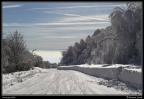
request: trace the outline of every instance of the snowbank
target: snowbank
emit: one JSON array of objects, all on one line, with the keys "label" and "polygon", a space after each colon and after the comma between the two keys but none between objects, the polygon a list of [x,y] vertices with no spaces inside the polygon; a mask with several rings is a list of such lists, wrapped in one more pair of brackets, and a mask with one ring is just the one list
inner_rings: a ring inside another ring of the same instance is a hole
[{"label": "snowbank", "polygon": [[6,86],[14,85],[16,83],[22,82],[27,79],[38,73],[42,73],[40,72],[44,73],[48,71],[46,69],[38,68],[40,67],[35,67],[31,70],[27,71],[13,72],[15,73],[4,74],[2,75],[3,79],[3,87],[8,87]]},{"label": "snowbank", "polygon": [[61,70],[74,70],[82,72],[89,75],[103,78],[110,79],[116,79],[126,83],[127,84],[135,88],[140,89],[141,89],[142,85],[142,77],[141,68],[137,68],[137,66],[127,65],[115,64],[117,65],[109,65],[103,64],[105,65],[81,65],[65,66],[60,66],[56,69]]},{"label": "snowbank", "polygon": [[83,66],[77,65],[79,66],[61,66],[57,68],[60,70],[74,70],[82,72],[86,74],[94,76],[99,77],[110,79],[117,79],[121,71],[120,68],[114,67],[109,68],[103,67],[97,66],[99,67],[94,66],[96,67],[92,66],[94,67],[87,66]]},{"label": "snowbank", "polygon": [[142,73],[136,70],[127,69],[123,69],[120,75],[119,76],[119,80],[124,82],[128,84],[127,85],[131,86],[138,89],[142,88]]}]

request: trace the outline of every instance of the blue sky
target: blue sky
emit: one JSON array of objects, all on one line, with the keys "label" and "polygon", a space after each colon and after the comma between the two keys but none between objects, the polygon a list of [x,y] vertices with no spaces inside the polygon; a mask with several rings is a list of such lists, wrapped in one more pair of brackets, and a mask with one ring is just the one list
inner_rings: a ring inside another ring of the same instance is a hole
[{"label": "blue sky", "polygon": [[16,30],[24,35],[24,38],[26,42],[27,46],[29,50],[35,49],[42,50],[52,50],[67,49],[69,45],[74,45],[75,42],[79,42],[81,38],[82,39],[86,39],[87,35],[92,35],[96,29],[100,29],[105,28],[105,27],[110,25],[110,20],[108,17],[111,12],[112,12],[114,7],[122,4],[122,2],[2,2],[2,17],[3,33],[7,33],[16,31]]}]

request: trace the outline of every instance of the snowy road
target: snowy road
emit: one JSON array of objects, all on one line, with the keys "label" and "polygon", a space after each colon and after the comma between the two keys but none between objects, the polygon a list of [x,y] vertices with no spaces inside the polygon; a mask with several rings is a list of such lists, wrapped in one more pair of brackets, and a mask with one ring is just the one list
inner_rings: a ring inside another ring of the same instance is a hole
[{"label": "snowy road", "polygon": [[99,84],[99,82],[103,81],[103,82],[107,80],[104,80],[104,79],[91,76],[81,73],[77,71],[67,70],[61,70],[51,69],[47,69],[46,72],[43,72],[33,75],[34,76],[30,78],[25,81],[16,84],[7,88],[3,89],[3,94],[17,94],[15,95],[24,94],[28,94],[26,95],[35,94],[43,94],[41,95],[48,94],[85,94],[90,94],[94,95],[99,94],[130,94],[129,90],[128,92],[115,89],[114,87],[109,87],[102,85]]}]

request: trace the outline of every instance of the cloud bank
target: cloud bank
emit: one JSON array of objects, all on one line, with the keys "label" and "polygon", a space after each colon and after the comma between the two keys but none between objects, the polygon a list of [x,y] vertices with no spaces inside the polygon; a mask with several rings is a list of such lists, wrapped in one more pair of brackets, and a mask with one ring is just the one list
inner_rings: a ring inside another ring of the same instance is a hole
[{"label": "cloud bank", "polygon": [[22,7],[22,5],[6,5],[8,6],[4,5],[6,6],[1,7],[5,9],[8,8],[13,8]]}]

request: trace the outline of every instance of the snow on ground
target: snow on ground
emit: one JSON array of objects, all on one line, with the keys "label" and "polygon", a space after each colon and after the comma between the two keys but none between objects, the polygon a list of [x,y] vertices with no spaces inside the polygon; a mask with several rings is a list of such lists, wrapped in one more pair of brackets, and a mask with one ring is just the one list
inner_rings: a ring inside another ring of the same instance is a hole
[{"label": "snow on ground", "polygon": [[[36,73],[32,76],[31,77],[27,77],[27,80],[23,80],[22,82],[16,83],[13,85],[9,86],[5,88],[3,86],[3,95],[9,95],[7,94],[13,95],[17,95],[21,94],[32,95],[34,94],[41,95],[63,94],[72,95],[79,95],[81,94],[86,95],[90,94],[91,95],[118,95],[141,94],[141,91],[138,91],[128,87],[123,83],[119,81],[115,80],[106,80],[102,78],[98,78],[93,76],[87,75],[83,73],[77,71],[69,70],[65,70],[47,69],[36,68],[32,71],[36,71]],[[7,77],[10,78],[12,77],[12,74],[8,74]],[[6,80],[6,75],[4,75],[3,81],[7,81]],[[27,71],[27,73],[28,75],[30,71]],[[20,73],[24,74],[23,72]],[[24,72],[26,72],[25,70]],[[16,74],[15,72],[14,74]]]},{"label": "snow on ground", "polygon": [[[132,65],[130,64],[126,65],[120,64],[112,64],[114,65],[110,64],[99,64],[95,65],[95,64],[90,65],[86,64],[81,64],[83,65],[72,65],[75,66],[83,67],[86,68],[84,67],[95,68],[115,68],[122,67],[128,69],[132,71],[136,71],[141,72],[142,71],[141,66]],[[65,67],[67,66],[63,66],[61,67]]]},{"label": "snow on ground", "polygon": [[92,76],[99,77],[107,79],[117,79],[127,84],[128,85],[137,89],[142,89],[142,70],[141,66],[129,65],[116,64],[114,65],[107,64],[91,65],[84,64],[82,65],[75,65],[68,67],[70,66],[61,66],[57,68],[60,70],[74,70],[79,71]]},{"label": "snow on ground", "polygon": [[33,76],[35,74],[42,72],[47,72],[46,69],[38,68],[39,67],[34,67],[34,69],[32,70],[26,71],[22,71],[13,73],[5,74],[2,75],[3,79],[2,78],[3,84],[3,88],[6,88],[20,82],[22,82]]},{"label": "snow on ground", "polygon": [[122,67],[123,69],[130,70],[131,72],[135,72],[133,71],[138,72],[142,72],[142,70],[141,66],[130,65],[116,64],[112,65],[106,64],[99,64],[95,65],[95,64],[90,65],[86,64],[81,64],[83,65],[79,65],[65,66],[59,66],[62,67],[72,67],[76,66],[86,68],[115,68]]}]

